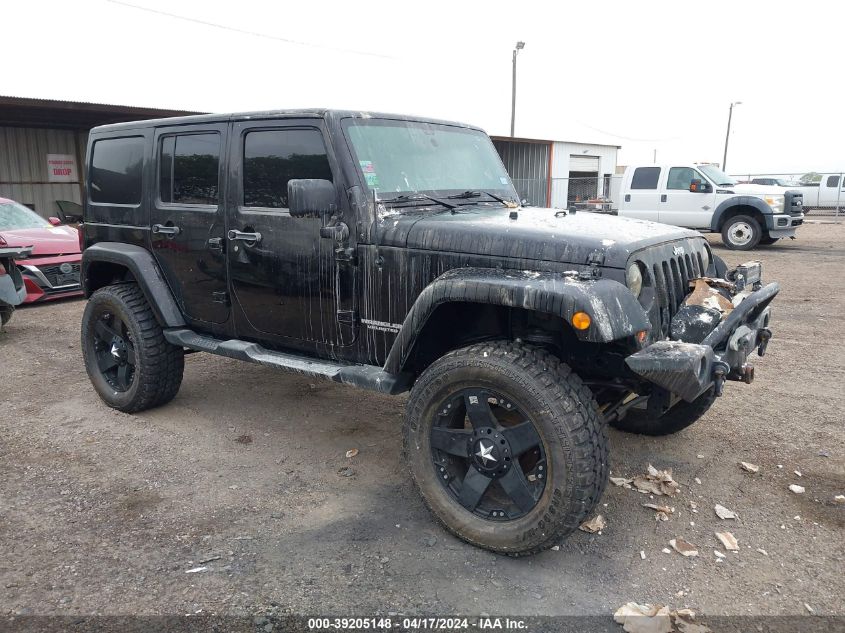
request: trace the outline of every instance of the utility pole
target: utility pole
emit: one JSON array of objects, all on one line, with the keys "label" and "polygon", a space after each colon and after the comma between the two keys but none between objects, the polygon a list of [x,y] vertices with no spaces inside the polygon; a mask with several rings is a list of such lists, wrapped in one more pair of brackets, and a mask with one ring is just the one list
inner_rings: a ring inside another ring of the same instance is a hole
[{"label": "utility pole", "polygon": [[517,57],[518,51],[524,48],[525,43],[519,40],[513,50],[512,65],[512,106],[511,119],[510,136],[514,138],[515,122],[516,87],[517,71]]},{"label": "utility pole", "polygon": [[727,129],[725,142],[723,160],[722,167],[722,171],[726,171],[726,161],[728,149],[729,139],[731,127],[732,113],[734,106],[743,104],[740,101],[730,103],[729,112],[729,116],[727,125]]}]

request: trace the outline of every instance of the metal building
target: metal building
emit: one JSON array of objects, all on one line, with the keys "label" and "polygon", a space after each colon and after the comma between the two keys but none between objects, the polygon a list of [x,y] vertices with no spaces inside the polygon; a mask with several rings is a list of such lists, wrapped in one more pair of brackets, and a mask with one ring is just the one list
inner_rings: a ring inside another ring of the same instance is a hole
[{"label": "metal building", "polygon": [[64,210],[81,204],[84,178],[84,161],[88,132],[92,127],[108,123],[193,114],[182,111],[0,96],[0,197],[10,198],[28,206],[45,218],[52,216],[62,217]]},{"label": "metal building", "polygon": [[493,141],[521,197],[534,206],[565,208],[574,203],[610,197],[611,182],[617,168],[617,153],[621,146],[494,136]]}]

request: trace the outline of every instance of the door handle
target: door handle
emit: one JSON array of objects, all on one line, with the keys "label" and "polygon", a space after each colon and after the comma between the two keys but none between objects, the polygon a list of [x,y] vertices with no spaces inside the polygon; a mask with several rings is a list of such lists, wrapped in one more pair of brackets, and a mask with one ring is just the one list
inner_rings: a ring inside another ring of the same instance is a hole
[{"label": "door handle", "polygon": [[236,230],[228,230],[227,236],[230,241],[243,241],[247,243],[247,245],[253,245],[259,243],[262,238],[261,232],[244,232]]},{"label": "door handle", "polygon": [[151,228],[153,234],[173,235],[177,235],[182,231],[179,227],[171,225],[154,224]]},{"label": "door handle", "polygon": [[660,200],[662,202],[666,202],[667,200],[667,194],[662,194]]}]

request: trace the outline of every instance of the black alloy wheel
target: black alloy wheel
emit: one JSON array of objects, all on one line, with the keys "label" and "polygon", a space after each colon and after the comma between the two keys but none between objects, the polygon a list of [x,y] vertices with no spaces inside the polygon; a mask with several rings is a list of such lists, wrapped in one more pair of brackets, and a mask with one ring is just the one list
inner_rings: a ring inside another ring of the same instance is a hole
[{"label": "black alloy wheel", "polygon": [[489,389],[467,388],[454,394],[439,406],[430,436],[432,464],[441,483],[453,497],[467,510],[484,519],[492,521],[506,521],[521,518],[535,507],[544,490],[547,470],[546,453],[543,443],[533,423],[517,404],[502,394]]},{"label": "black alloy wheel", "polygon": [[125,323],[116,315],[107,311],[98,315],[94,327],[94,348],[97,366],[107,383],[118,392],[126,392],[131,386],[136,372],[136,359],[134,343]]}]

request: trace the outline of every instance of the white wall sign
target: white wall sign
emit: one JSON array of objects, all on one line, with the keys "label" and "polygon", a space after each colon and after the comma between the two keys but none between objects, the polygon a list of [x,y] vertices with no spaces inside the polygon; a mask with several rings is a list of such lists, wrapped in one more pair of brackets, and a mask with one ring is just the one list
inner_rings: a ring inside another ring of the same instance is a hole
[{"label": "white wall sign", "polygon": [[78,182],[76,161],[74,155],[54,154],[47,154],[48,172],[48,182]]}]

